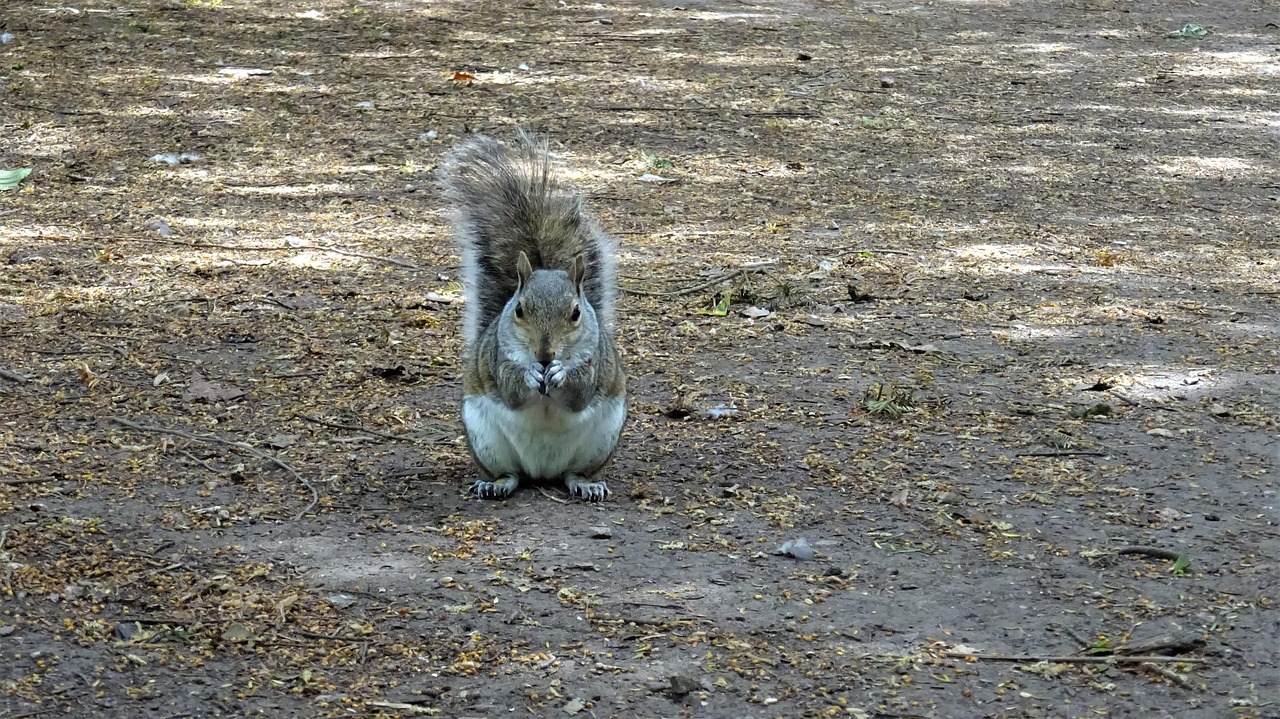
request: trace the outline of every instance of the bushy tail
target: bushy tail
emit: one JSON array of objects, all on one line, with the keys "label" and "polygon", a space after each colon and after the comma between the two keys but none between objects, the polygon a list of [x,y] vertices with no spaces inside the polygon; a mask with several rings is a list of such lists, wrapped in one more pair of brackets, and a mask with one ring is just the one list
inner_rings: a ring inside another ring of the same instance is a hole
[{"label": "bushy tail", "polygon": [[481,135],[465,141],[447,155],[443,163],[443,190],[450,209],[454,235],[461,247],[463,274],[467,303],[464,313],[464,339],[469,347],[499,314],[518,288],[517,261],[520,252],[526,253],[535,269],[570,269],[576,255],[585,254],[588,266],[583,290],[602,321],[611,325],[616,281],[615,254],[611,239],[585,210],[582,197],[560,186],[554,177],[546,142],[521,130],[511,146]]}]

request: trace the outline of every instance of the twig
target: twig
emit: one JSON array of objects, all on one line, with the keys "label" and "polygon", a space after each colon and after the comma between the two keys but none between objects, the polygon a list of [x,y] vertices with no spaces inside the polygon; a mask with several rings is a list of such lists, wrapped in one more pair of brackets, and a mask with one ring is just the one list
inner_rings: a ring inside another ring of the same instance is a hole
[{"label": "twig", "polygon": [[129,354],[127,349],[119,347],[95,340],[82,337],[74,333],[69,333],[70,336],[84,343],[90,344],[110,351],[118,355],[123,359],[129,359]]},{"label": "twig", "polygon": [[649,291],[626,287],[618,288],[624,293],[643,296],[675,296],[691,294],[707,289],[721,283],[735,279],[745,274],[747,270],[739,269],[727,274],[719,276],[711,280],[689,287],[677,290],[665,291]]},{"label": "twig", "polygon": [[375,260],[412,270],[419,270],[420,268],[415,264],[389,257],[368,253],[325,246],[321,246],[303,245],[296,249],[311,249],[367,259]]},{"label": "twig", "polygon": [[569,504],[570,502],[562,498],[558,497],[551,493],[544,487],[538,487],[538,490],[547,498],[558,503],[565,504]]},{"label": "twig", "polygon": [[66,116],[96,116],[104,114],[97,111],[84,111],[62,110],[35,105],[19,103],[11,103],[12,106]]},{"label": "twig", "polygon": [[1125,546],[1116,550],[1117,555],[1140,555],[1172,561],[1177,561],[1184,553],[1176,551],[1153,547],[1139,546]]},{"label": "twig", "polygon": [[438,468],[430,466],[416,466],[414,467],[407,467],[391,472],[386,476],[389,478],[397,478],[422,475],[427,474]]},{"label": "twig", "polygon": [[1139,407],[1143,406],[1140,403],[1115,389],[1109,389],[1108,392],[1126,404],[1132,406]]},{"label": "twig", "polygon": [[1199,633],[1189,632],[1178,636],[1167,634],[1161,635],[1144,641],[1127,644],[1116,648],[1115,653],[1123,655],[1171,655],[1182,654],[1205,647],[1206,641]]},{"label": "twig", "polygon": [[1159,675],[1184,688],[1191,689],[1193,687],[1187,678],[1171,670],[1151,662],[1144,662],[1140,664],[1141,668]]},{"label": "twig", "polygon": [[220,471],[213,467],[203,460],[200,459],[185,450],[179,450],[180,453],[186,456],[207,470],[216,474]]},{"label": "twig", "polygon": [[1110,454],[1105,452],[1078,450],[1062,450],[1060,451],[1047,451],[1019,453],[1014,456],[1019,457],[1058,457],[1081,456],[1089,456],[1104,457]]},{"label": "twig", "polygon": [[52,477],[31,477],[29,478],[0,479],[0,485],[13,486],[27,484],[33,484],[56,480],[58,478]]},{"label": "twig", "polygon": [[1123,664],[1160,663],[1202,663],[1206,660],[1199,658],[1190,658],[1171,656],[1062,656],[1040,655],[981,655],[952,652],[945,652],[943,655],[949,658],[984,661],[1019,662],[1079,663],[1102,664],[1108,663]]},{"label": "twig", "polygon": [[0,378],[2,378],[20,384],[29,382],[31,379],[23,375],[6,369],[0,368]]},{"label": "twig", "polygon": [[156,426],[143,425],[118,416],[109,416],[107,420],[125,427],[139,431],[171,435],[194,441],[217,443],[243,450],[249,453],[273,463],[290,474],[311,493],[311,502],[294,517],[296,522],[317,506],[319,499],[318,490],[293,466],[273,455],[244,442],[222,438],[212,435],[199,435],[182,430]]},{"label": "twig", "polygon": [[591,110],[621,112],[719,112],[720,108],[675,107],[645,106],[595,106],[587,108]]},{"label": "twig", "polygon": [[[375,260],[414,270],[420,269],[417,265],[393,258],[364,252],[333,247],[306,244],[297,246],[281,247],[253,245],[233,245],[218,243],[200,243],[177,240],[169,240],[135,237],[123,237],[114,239],[149,244],[159,244],[183,247],[194,250],[208,250],[212,249],[236,251],[275,252],[293,252],[307,250],[326,252]],[[114,238],[103,238],[108,241]]]},{"label": "twig", "polygon": [[1062,632],[1078,644],[1079,648],[1088,648],[1094,643],[1083,637],[1068,627],[1062,627]]},{"label": "twig", "polygon": [[358,641],[362,638],[358,636],[347,636],[339,634],[333,634],[333,635],[316,632],[293,627],[285,628],[286,631],[310,638],[334,641]]},{"label": "twig", "polygon": [[843,257],[854,254],[888,254],[909,256],[911,252],[902,250],[883,248],[856,248],[854,249],[846,250],[839,253],[837,257]]},{"label": "twig", "polygon": [[400,436],[369,429],[363,426],[343,424],[329,421],[299,413],[294,416],[300,419],[331,428],[362,432],[394,440],[412,442],[417,441],[411,437]]}]

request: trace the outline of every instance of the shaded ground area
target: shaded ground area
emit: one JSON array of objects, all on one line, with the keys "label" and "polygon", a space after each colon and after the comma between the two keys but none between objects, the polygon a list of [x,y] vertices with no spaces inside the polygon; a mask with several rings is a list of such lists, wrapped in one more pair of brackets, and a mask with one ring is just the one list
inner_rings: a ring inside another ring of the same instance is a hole
[{"label": "shaded ground area", "polygon": [[[1277,309],[1277,16],[1250,3],[678,2],[97,2],[75,6],[7,3],[0,21],[0,168],[34,168],[0,203],[0,718],[50,711],[84,716],[1280,717]],[[457,263],[431,182],[440,153],[471,131],[508,134],[517,123],[547,132],[625,250],[621,336],[633,385],[632,420],[609,477],[616,496],[599,507],[567,502],[558,487],[525,489],[506,503],[466,498],[470,469],[459,435]],[[774,551],[799,536],[818,553],[805,562]],[[1204,37],[1167,36],[1190,21],[1211,31]],[[725,295],[728,315],[700,314]]]}]

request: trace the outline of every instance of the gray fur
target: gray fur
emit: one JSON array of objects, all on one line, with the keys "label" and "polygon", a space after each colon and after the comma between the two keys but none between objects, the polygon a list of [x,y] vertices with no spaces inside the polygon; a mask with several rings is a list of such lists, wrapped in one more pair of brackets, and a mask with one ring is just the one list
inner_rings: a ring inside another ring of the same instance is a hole
[{"label": "gray fur", "polygon": [[562,187],[554,174],[546,142],[520,130],[511,146],[481,135],[464,142],[444,158],[442,187],[450,209],[455,240],[461,245],[463,281],[468,299],[464,311],[464,338],[467,348],[474,348],[480,335],[497,318],[518,289],[517,260],[520,252],[526,252],[534,269],[572,270],[575,256],[583,254],[587,268],[583,291],[607,334],[612,334],[616,281],[616,241],[603,231],[585,207],[582,196]]}]

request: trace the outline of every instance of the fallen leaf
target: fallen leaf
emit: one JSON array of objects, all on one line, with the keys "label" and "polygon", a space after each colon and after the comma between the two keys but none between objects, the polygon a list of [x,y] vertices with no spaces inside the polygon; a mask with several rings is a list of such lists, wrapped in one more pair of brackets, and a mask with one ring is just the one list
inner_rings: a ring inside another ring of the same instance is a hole
[{"label": "fallen leaf", "polygon": [[16,168],[18,169],[0,170],[0,191],[11,189],[17,186],[19,182],[31,174],[31,168]]},{"label": "fallen leaf", "polygon": [[190,379],[182,395],[183,402],[203,402],[211,404],[219,402],[228,402],[242,398],[246,395],[245,391],[226,383],[216,382],[210,383],[197,371],[193,371]]},{"label": "fallen leaf", "polygon": [[224,631],[221,636],[224,641],[241,643],[246,642],[257,641],[256,635],[241,623],[237,622],[232,622]]},{"label": "fallen leaf", "polygon": [[731,300],[730,296],[725,296],[718,301],[711,309],[702,309],[697,311],[697,314],[716,316],[727,316]]},{"label": "fallen leaf", "polygon": [[909,505],[908,499],[909,491],[909,487],[902,487],[891,495],[889,502],[892,505],[904,510],[908,509]]},{"label": "fallen leaf", "polygon": [[799,537],[793,540],[789,540],[780,545],[777,553],[785,556],[789,556],[801,560],[811,560],[816,557],[816,553],[809,544],[806,538]]}]

